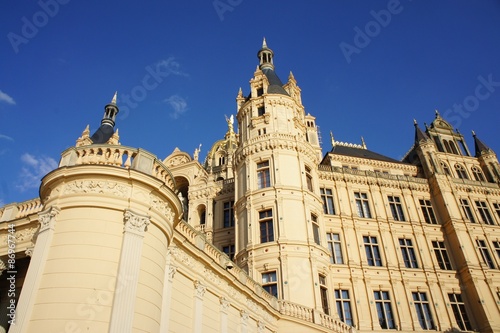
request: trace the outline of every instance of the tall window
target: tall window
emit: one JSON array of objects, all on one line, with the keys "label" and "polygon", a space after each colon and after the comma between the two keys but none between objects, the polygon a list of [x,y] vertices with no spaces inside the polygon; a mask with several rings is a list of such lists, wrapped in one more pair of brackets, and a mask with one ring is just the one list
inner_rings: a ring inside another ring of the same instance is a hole
[{"label": "tall window", "polygon": [[472,331],[473,329],[471,324],[468,318],[464,303],[462,300],[461,294],[451,293],[449,295],[448,293],[450,304],[452,308],[457,324],[462,331]]},{"label": "tall window", "polygon": [[451,176],[451,174],[450,170],[448,166],[445,162],[441,162],[441,166],[445,174]]},{"label": "tall window", "polygon": [[223,252],[228,255],[231,261],[232,260],[234,259],[235,251],[235,245],[233,244],[231,245],[223,246],[222,249]]},{"label": "tall window", "polygon": [[467,173],[465,169],[462,165],[458,164],[455,164],[455,168],[458,178],[465,179],[469,179]]},{"label": "tall window", "polygon": [[482,240],[476,239],[476,243],[478,248],[479,249],[483,260],[491,270],[495,268],[495,265],[492,258],[490,254],[486,243],[485,240]]},{"label": "tall window", "polygon": [[500,218],[500,204],[498,203],[493,203],[494,210],[496,211],[498,218]]},{"label": "tall window", "polygon": [[394,220],[399,221],[405,221],[405,217],[403,211],[401,202],[399,197],[395,196],[388,196],[388,199],[392,215]]},{"label": "tall window", "polygon": [[429,224],[437,224],[437,220],[433,210],[433,208],[430,200],[424,199],[420,199],[419,201],[424,218],[425,222]]},{"label": "tall window", "polygon": [[500,241],[493,241],[493,246],[494,244],[495,251],[499,259],[500,259]]},{"label": "tall window", "polygon": [[278,292],[277,275],[276,271],[272,271],[268,272],[262,273],[262,287],[270,294],[276,297],[278,297]]},{"label": "tall window", "polygon": [[326,283],[326,277],[323,275],[319,274],[319,275],[320,295],[322,304],[322,306],[324,313],[328,315],[330,314],[328,300],[328,291]]},{"label": "tall window", "polygon": [[313,233],[314,240],[316,244],[321,245],[320,236],[320,230],[318,220],[316,215],[312,214],[311,213],[311,217]]},{"label": "tall window", "polygon": [[261,106],[263,107],[258,107],[258,116],[263,116],[265,113],[265,107]]},{"label": "tall window", "polygon": [[479,181],[484,182],[485,180],[485,179],[482,172],[478,167],[474,166],[471,169],[473,176],[476,181]]},{"label": "tall window", "polygon": [[403,260],[406,268],[418,268],[417,257],[416,259],[415,251],[413,247],[411,239],[401,238],[400,240],[399,238],[399,243],[402,253]]},{"label": "tall window", "polygon": [[306,166],[305,168],[306,178],[307,187],[309,191],[313,192],[313,186],[312,179],[311,170],[310,168]]},{"label": "tall window", "polygon": [[430,307],[429,302],[427,298],[426,293],[420,292],[412,292],[412,296],[414,304],[416,309],[417,317],[421,326],[425,330],[430,330],[435,328]]},{"label": "tall window", "polygon": [[465,216],[467,220],[468,220],[473,223],[476,223],[472,210],[469,204],[467,199],[460,199],[461,206]]},{"label": "tall window", "polygon": [[493,219],[488,209],[487,204],[485,201],[475,201],[475,203],[481,217],[482,222],[489,225],[493,225],[495,224]]},{"label": "tall window", "polygon": [[353,322],[351,306],[351,302],[349,294],[349,290],[340,289],[336,289],[334,292],[336,303],[337,312],[340,319],[342,321],[348,325],[353,326]]},{"label": "tall window", "polygon": [[333,193],[332,189],[322,188],[321,187],[320,192],[323,203],[324,214],[334,215],[335,213],[334,203],[333,198]]},{"label": "tall window", "polygon": [[434,250],[439,267],[443,270],[452,270],[452,268],[447,252],[445,245],[443,241],[432,241],[432,245]]},{"label": "tall window", "polygon": [[343,259],[341,247],[340,235],[337,233],[327,233],[327,238],[328,246],[331,255],[330,260],[332,264],[343,264]]},{"label": "tall window", "polygon": [[382,262],[378,244],[377,239],[375,236],[363,236],[363,240],[365,248],[365,250],[367,258],[368,265],[373,266],[382,266]]},{"label": "tall window", "polygon": [[354,194],[356,202],[357,212],[359,217],[366,218],[371,218],[371,214],[368,200],[367,195],[366,193],[358,192],[354,192]]},{"label": "tall window", "polygon": [[260,211],[259,214],[260,236],[261,242],[262,243],[275,241],[274,240],[273,221],[272,210],[270,209],[268,210]]},{"label": "tall window", "polygon": [[270,186],[270,176],[269,161],[265,161],[263,162],[257,163],[257,171],[258,189],[260,189],[265,188]]},{"label": "tall window", "polygon": [[235,222],[234,215],[234,211],[233,209],[234,205],[234,201],[227,201],[229,202],[224,202],[223,207],[224,211],[223,212],[223,227],[225,228],[234,227],[234,220]]},{"label": "tall window", "polygon": [[376,306],[379,322],[382,329],[395,329],[396,327],[393,314],[389,293],[388,291],[374,291],[375,304]]}]

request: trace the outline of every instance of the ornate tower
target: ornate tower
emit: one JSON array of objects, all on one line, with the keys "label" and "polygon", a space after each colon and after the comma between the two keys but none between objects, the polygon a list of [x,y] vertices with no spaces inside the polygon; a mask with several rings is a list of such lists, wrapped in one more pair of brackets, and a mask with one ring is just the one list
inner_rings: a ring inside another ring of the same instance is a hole
[{"label": "ornate tower", "polygon": [[284,85],[274,71],[273,52],[264,41],[258,53],[259,65],[250,81],[250,94],[244,98],[241,89],[237,97],[239,134],[239,145],[234,158],[236,191],[235,196],[236,232],[236,260],[256,281],[262,281],[264,288],[281,298],[321,309],[320,297],[314,287],[320,277],[327,274],[329,255],[323,243],[322,203],[319,194],[317,170],[321,153],[313,117],[305,114],[304,107],[301,102],[300,91],[292,74]]}]

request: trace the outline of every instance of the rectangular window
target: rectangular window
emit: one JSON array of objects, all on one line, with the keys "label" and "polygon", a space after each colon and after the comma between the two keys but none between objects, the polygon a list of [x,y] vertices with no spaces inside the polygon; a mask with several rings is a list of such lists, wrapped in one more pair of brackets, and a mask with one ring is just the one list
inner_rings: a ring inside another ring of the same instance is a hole
[{"label": "rectangular window", "polygon": [[382,262],[378,244],[377,239],[376,237],[372,236],[363,236],[363,240],[365,248],[365,250],[367,258],[368,265],[373,266],[382,266]]},{"label": "rectangular window", "polygon": [[481,217],[481,219],[484,224],[493,225],[495,224],[493,219],[488,209],[487,204],[485,201],[475,201],[475,203]]},{"label": "rectangular window", "polygon": [[463,331],[471,331],[473,330],[467,315],[464,302],[462,300],[461,294],[451,293],[448,294],[451,307],[453,311],[457,325]]},{"label": "rectangular window", "polygon": [[270,181],[270,176],[269,161],[265,161],[263,162],[257,163],[257,171],[258,189],[266,188],[271,186]]},{"label": "rectangular window", "polygon": [[232,245],[224,246],[222,247],[222,251],[226,254],[227,254],[231,261],[232,260],[234,259],[235,251],[235,246],[234,244]]},{"label": "rectangular window", "polygon": [[333,215],[335,214],[335,210],[333,198],[333,193],[332,189],[322,188],[321,187],[320,192],[323,203],[324,213],[326,214]]},{"label": "rectangular window", "polygon": [[311,214],[311,218],[312,224],[313,234],[314,240],[317,245],[321,245],[320,236],[320,229],[319,224],[317,218],[317,216],[313,214]]},{"label": "rectangular window", "polygon": [[268,209],[270,210],[266,210],[259,212],[259,216],[260,234],[261,243],[270,242],[274,241],[273,222],[272,210]]},{"label": "rectangular window", "polygon": [[388,196],[388,199],[393,219],[397,221],[405,221],[405,217],[403,211],[402,205],[399,197],[395,196]]},{"label": "rectangular window", "polygon": [[414,248],[413,247],[411,239],[400,238],[399,241],[400,246],[402,253],[403,260],[406,268],[418,268],[418,265],[416,257]]},{"label": "rectangular window", "polygon": [[388,291],[374,291],[375,304],[376,306],[379,322],[382,329],[396,329],[390,298]]},{"label": "rectangular window", "polygon": [[358,192],[354,192],[355,199],[358,216],[362,218],[371,218],[371,214],[368,200],[367,195],[366,193]]},{"label": "rectangular window", "polygon": [[494,244],[495,251],[499,259],[500,259],[500,241],[493,241],[493,246]]},{"label": "rectangular window", "polygon": [[307,187],[309,191],[313,192],[313,184],[312,179],[311,170],[310,168],[306,166],[305,168],[306,178]]},{"label": "rectangular window", "polygon": [[494,210],[496,211],[498,218],[500,218],[500,204],[498,203],[493,203]]},{"label": "rectangular window", "polygon": [[258,107],[258,116],[263,116],[265,113],[265,107]]},{"label": "rectangular window", "polygon": [[331,256],[330,260],[332,264],[343,264],[343,257],[341,247],[340,235],[337,233],[327,233],[327,237],[328,247],[330,251]]},{"label": "rectangular window", "polygon": [[349,290],[340,289],[336,289],[334,292],[336,304],[337,312],[340,319],[342,321],[348,325],[353,326],[353,322],[351,306],[351,302],[349,294]]},{"label": "rectangular window", "polygon": [[276,271],[272,271],[268,272],[262,273],[262,285],[263,289],[267,291],[270,294],[276,297],[278,297],[278,292],[277,275]]},{"label": "rectangular window", "polygon": [[427,330],[435,329],[435,328],[430,307],[429,302],[427,298],[426,293],[420,292],[412,292],[412,296],[413,300],[416,310],[418,320],[422,329]]},{"label": "rectangular window", "polygon": [[432,243],[435,255],[440,269],[445,270],[452,270],[452,268],[447,252],[445,245],[443,241],[432,241]]},{"label": "rectangular window", "polygon": [[476,243],[478,248],[479,249],[483,260],[491,270],[495,268],[495,265],[492,258],[490,254],[486,243],[485,240],[482,240],[476,239]]},{"label": "rectangular window", "polygon": [[234,220],[235,222],[234,213],[234,201],[227,201],[229,202],[224,202],[223,207],[223,227],[225,228],[234,227]]},{"label": "rectangular window", "polygon": [[322,308],[325,314],[329,315],[330,314],[328,300],[328,291],[326,283],[326,278],[325,276],[320,274],[319,277],[320,290],[320,294],[322,306]]},{"label": "rectangular window", "polygon": [[430,200],[424,199],[420,199],[419,201],[424,218],[425,222],[429,224],[437,224],[437,220],[433,210],[433,208]]},{"label": "rectangular window", "polygon": [[461,202],[462,209],[467,220],[468,220],[473,223],[476,223],[472,210],[467,200],[468,199],[460,199],[460,204]]},{"label": "rectangular window", "polygon": [[265,90],[261,87],[262,88],[257,88],[257,96],[262,96],[264,91]]}]

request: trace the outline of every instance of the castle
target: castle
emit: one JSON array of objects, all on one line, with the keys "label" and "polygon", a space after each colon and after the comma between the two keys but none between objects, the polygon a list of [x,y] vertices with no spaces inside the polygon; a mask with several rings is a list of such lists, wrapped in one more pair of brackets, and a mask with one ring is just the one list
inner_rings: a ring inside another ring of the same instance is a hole
[{"label": "castle", "polygon": [[500,167],[495,153],[473,133],[473,151],[464,139],[436,110],[435,119],[423,129],[414,122],[414,144],[400,162],[372,151],[364,145],[342,143],[331,137],[331,150],[323,155],[315,116],[305,113],[298,84],[292,73],[284,84],[275,72],[272,50],[264,43],[258,53],[259,65],[250,81],[250,92],[244,96],[241,88],[237,96],[237,115],[227,119],[227,133],[212,145],[204,161],[199,160],[199,149],[192,155],[176,149],[163,160],[144,149],[122,146],[114,124],[119,110],[115,97],[106,107],[99,129],[91,136],[87,126],[75,146],[63,151],[58,167],[41,179],[40,198],[20,203],[12,203],[0,208],[0,332],[108,332],[112,333],[135,332],[287,332],[366,332],[435,330],[441,332],[467,331],[500,332]]}]

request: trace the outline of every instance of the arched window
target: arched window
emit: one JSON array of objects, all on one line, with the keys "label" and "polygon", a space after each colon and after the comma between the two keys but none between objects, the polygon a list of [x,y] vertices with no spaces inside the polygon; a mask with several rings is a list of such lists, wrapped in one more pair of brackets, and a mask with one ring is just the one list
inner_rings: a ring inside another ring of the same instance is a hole
[{"label": "arched window", "polygon": [[459,154],[456,146],[454,142],[450,140],[449,143],[450,149],[451,147],[451,152],[458,155]]},{"label": "arched window", "polygon": [[450,170],[448,166],[445,162],[442,162],[440,163],[443,170],[445,174],[451,176],[451,174]]},{"label": "arched window", "polygon": [[462,165],[458,164],[455,164],[455,168],[458,178],[465,179],[469,179],[467,173],[465,169]]},{"label": "arched window", "polygon": [[471,169],[473,175],[475,180],[478,181],[484,182],[485,180],[485,179],[482,172],[478,167],[474,166]]}]

